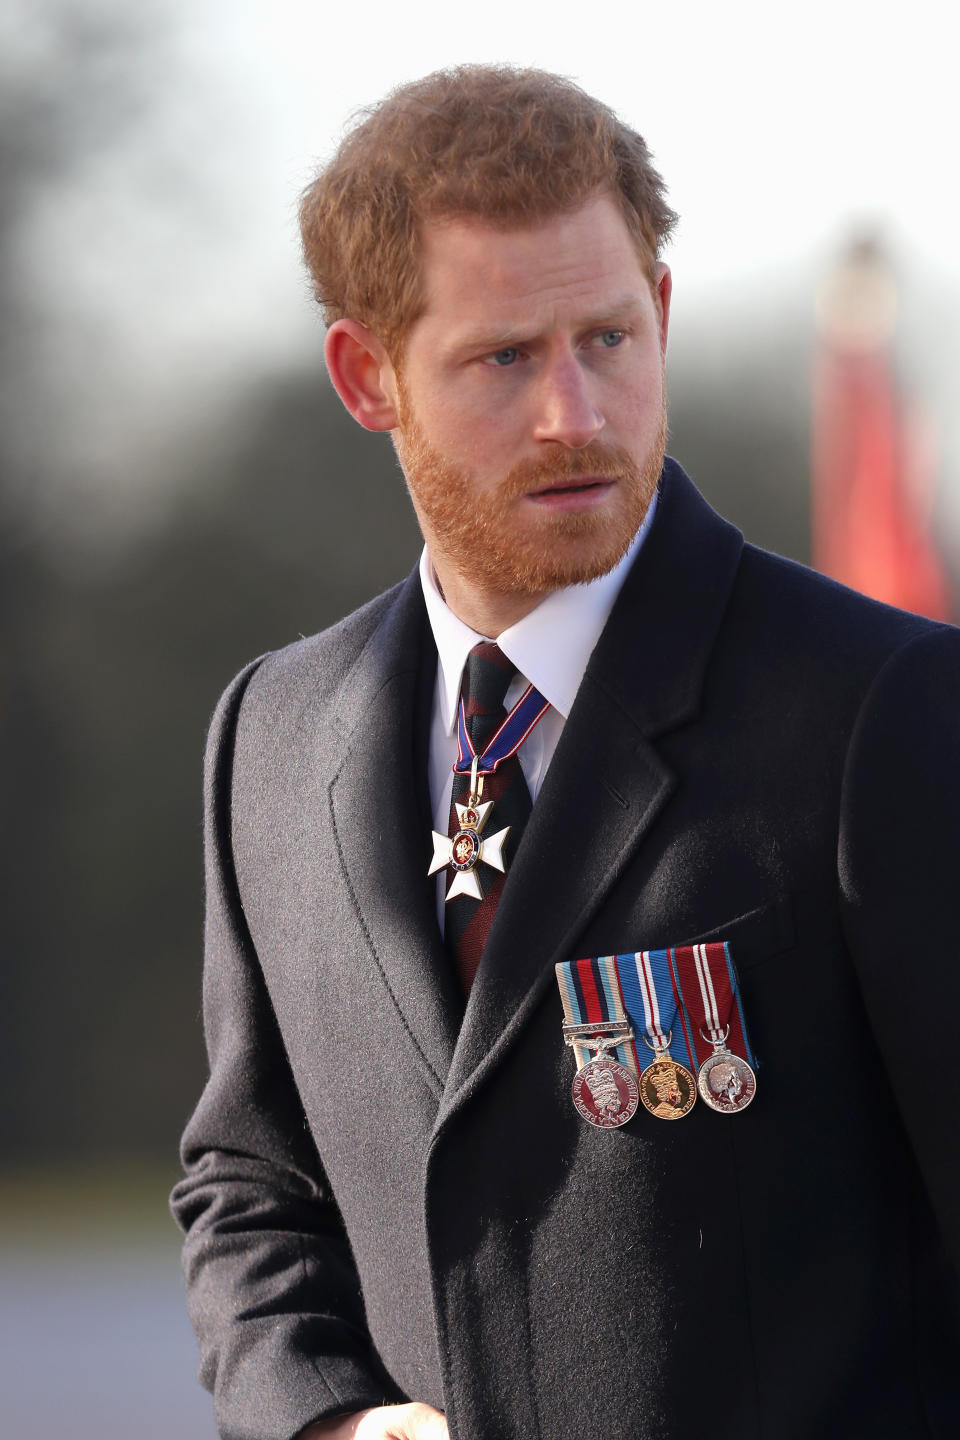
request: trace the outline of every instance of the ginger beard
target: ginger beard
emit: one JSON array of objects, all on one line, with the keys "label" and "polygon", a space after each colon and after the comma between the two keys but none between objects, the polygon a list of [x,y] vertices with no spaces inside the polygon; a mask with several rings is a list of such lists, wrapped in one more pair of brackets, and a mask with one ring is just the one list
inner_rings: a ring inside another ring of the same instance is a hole
[{"label": "ginger beard", "polygon": [[[626,449],[593,441],[580,449],[561,450],[547,462],[522,461],[508,471],[494,491],[479,494],[467,471],[449,461],[429,444],[400,385],[400,423],[394,434],[395,446],[420,523],[434,558],[441,556],[456,572],[492,593],[538,595],[595,579],[609,572],[623,557],[642,522],[660,479],[666,443],[666,405],[662,405],[657,436],[646,458],[639,465]],[[618,485],[615,505],[581,512],[517,512],[525,494],[577,476],[617,480]]]}]

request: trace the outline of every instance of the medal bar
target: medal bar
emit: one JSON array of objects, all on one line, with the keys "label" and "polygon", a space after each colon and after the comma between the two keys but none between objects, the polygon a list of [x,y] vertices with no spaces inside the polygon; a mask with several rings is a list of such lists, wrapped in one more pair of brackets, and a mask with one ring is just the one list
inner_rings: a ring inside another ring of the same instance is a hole
[{"label": "medal bar", "polygon": [[617,1021],[576,1024],[563,1023],[562,1031],[568,1043],[574,1043],[577,1037],[583,1037],[588,1044],[587,1036],[609,1036],[618,1035],[621,1040],[634,1037],[628,1020]]}]

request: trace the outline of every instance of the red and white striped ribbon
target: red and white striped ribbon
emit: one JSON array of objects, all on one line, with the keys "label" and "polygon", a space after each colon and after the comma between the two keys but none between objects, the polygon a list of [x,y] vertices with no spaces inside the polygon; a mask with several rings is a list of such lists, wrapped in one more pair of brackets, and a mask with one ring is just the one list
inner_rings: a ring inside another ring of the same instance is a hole
[{"label": "red and white striped ribbon", "polygon": [[711,969],[707,955],[707,947],[703,943],[692,946],[695,969],[699,985],[708,1036],[712,1044],[721,1044],[726,1037],[727,1028],[721,1022]]}]

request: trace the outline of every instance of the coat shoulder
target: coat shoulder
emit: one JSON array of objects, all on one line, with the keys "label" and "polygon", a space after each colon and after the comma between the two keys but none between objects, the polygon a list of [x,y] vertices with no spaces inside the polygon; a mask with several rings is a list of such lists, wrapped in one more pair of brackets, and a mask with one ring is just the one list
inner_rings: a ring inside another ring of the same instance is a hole
[{"label": "coat shoulder", "polygon": [[900,649],[930,640],[949,646],[960,638],[957,628],[874,600],[799,563],[748,544],[744,545],[734,600],[738,613],[759,629],[774,628],[784,653],[820,658],[826,664],[842,663],[864,678],[875,676]]},{"label": "coat shoulder", "polygon": [[235,713],[242,707],[247,716],[256,710],[266,720],[272,715],[299,713],[306,706],[322,706],[331,700],[398,599],[408,581],[397,584],[357,609],[327,629],[260,656],[241,670],[221,697],[214,720],[225,710]]}]

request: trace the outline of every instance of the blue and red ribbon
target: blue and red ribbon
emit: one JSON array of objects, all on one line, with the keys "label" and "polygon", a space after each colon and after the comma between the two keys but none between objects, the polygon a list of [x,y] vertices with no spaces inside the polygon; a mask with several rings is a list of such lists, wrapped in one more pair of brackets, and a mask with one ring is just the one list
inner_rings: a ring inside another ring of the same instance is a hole
[{"label": "blue and red ribbon", "polygon": [[[689,1069],[691,1065],[691,1040],[675,983],[667,950],[585,958],[556,965],[557,978],[567,1023],[581,1025],[612,1021],[629,1024],[634,1036],[613,1051],[618,1060],[639,1075],[652,1061],[656,1052],[668,1044],[671,1056]],[[585,1064],[586,1052],[577,1047],[578,1064]],[[652,1043],[649,1052],[643,1038],[647,1035]]]},{"label": "blue and red ribbon", "polygon": [[[488,775],[494,773],[500,764],[516,752],[550,707],[550,702],[530,684],[491,739],[479,759],[477,775]],[[453,768],[456,774],[470,774],[476,752],[467,730],[463,698],[461,698],[458,713],[458,758]]]},{"label": "blue and red ribbon", "polygon": [[[627,1028],[629,1019],[624,1005],[614,955],[557,963],[556,970],[565,1019],[568,1024],[585,1025],[593,1023],[618,1022]],[[622,1065],[639,1074],[635,1047],[632,1041],[626,1041],[610,1051]],[[574,1045],[578,1068],[589,1060],[589,1046]]]},{"label": "blue and red ribbon", "polygon": [[642,1069],[652,1061],[655,1051],[669,1047],[670,1056],[690,1070],[691,1038],[675,983],[668,950],[618,954],[616,961],[623,1000],[639,1042],[638,1058],[645,1048],[641,1037],[645,1034],[651,1042],[650,1052],[643,1057]]}]

